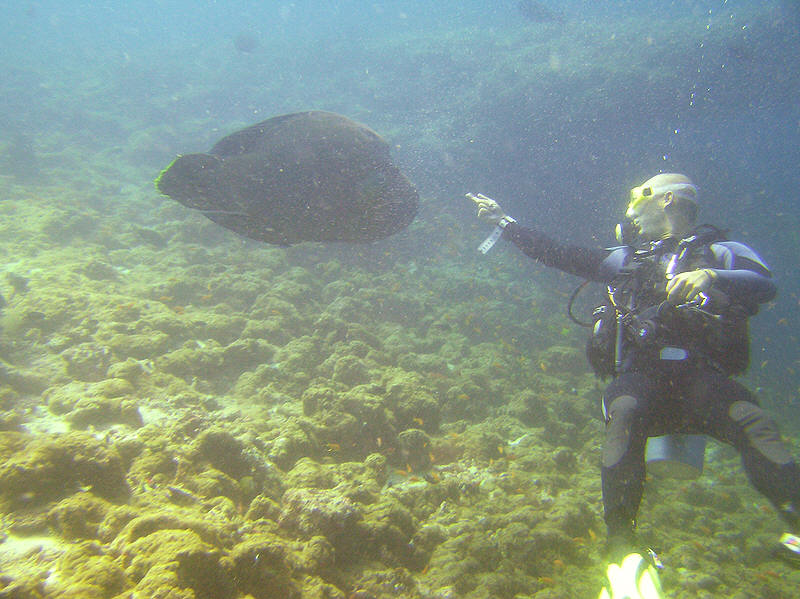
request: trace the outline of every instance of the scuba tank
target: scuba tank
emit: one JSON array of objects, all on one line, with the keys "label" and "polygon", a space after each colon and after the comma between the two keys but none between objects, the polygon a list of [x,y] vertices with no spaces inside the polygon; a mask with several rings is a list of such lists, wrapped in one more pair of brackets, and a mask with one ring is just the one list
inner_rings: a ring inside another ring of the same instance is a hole
[{"label": "scuba tank", "polygon": [[669,434],[662,436],[649,438],[647,441],[645,457],[648,472],[658,477],[682,479],[686,480],[699,478],[703,471],[706,442],[705,435],[683,434]]}]

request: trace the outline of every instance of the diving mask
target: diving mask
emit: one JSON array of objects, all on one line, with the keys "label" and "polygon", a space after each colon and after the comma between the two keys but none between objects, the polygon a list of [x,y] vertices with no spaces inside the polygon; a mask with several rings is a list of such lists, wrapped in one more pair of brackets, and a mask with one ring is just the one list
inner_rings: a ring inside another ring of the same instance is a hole
[{"label": "diving mask", "polygon": [[660,186],[641,185],[630,190],[630,199],[627,210],[628,213],[637,213],[643,203],[668,192],[672,192],[676,196],[696,202],[697,190],[696,186],[690,183],[674,183]]}]

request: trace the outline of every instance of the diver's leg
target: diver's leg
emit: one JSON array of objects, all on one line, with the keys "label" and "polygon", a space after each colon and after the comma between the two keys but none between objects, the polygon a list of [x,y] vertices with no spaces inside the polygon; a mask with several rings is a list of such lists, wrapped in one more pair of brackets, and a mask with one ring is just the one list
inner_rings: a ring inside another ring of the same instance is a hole
[{"label": "diver's leg", "polygon": [[614,545],[633,544],[636,515],[642,498],[645,476],[644,454],[649,425],[650,406],[655,396],[656,389],[650,379],[638,373],[625,373],[613,381],[604,392],[603,402],[606,430],[603,452],[601,473],[604,516],[608,531],[609,548],[614,552]]},{"label": "diver's leg", "polygon": [[730,443],[740,452],[744,469],[751,484],[773,504],[785,520],[800,531],[800,470],[782,441],[774,420],[756,404],[755,399],[748,389],[736,381],[715,373],[706,373],[697,377],[689,391],[688,398],[693,421],[702,431],[724,442]]}]

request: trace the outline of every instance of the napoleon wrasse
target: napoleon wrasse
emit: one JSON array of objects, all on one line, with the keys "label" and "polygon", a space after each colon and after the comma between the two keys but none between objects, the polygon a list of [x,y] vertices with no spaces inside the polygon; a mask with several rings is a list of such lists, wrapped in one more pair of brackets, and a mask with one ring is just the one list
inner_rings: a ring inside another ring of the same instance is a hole
[{"label": "napoleon wrasse", "polygon": [[417,190],[392,162],[388,145],[375,131],[344,116],[324,111],[311,111],[278,116],[236,132],[218,141],[209,152],[179,156],[155,180],[159,191],[186,206],[201,212],[212,221],[245,237],[283,246],[306,241],[366,242],[386,237],[406,228],[416,215],[419,201]]}]

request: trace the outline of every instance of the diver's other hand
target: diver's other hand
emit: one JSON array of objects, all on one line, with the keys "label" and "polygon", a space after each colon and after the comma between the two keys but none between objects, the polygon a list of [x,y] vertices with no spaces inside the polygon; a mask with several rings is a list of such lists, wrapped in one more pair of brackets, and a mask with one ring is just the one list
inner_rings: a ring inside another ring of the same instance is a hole
[{"label": "diver's other hand", "polygon": [[708,268],[676,274],[667,284],[666,290],[668,301],[675,305],[692,301],[698,298],[701,293],[707,293],[713,285],[717,275],[713,270]]},{"label": "diver's other hand", "polygon": [[467,193],[466,197],[474,202],[478,209],[478,217],[492,224],[498,224],[506,215],[497,202],[482,194],[477,194]]}]

